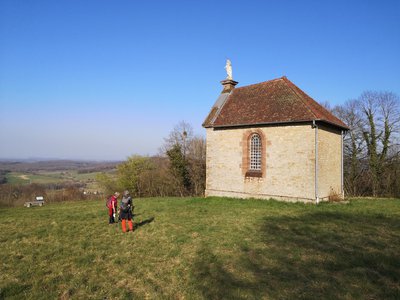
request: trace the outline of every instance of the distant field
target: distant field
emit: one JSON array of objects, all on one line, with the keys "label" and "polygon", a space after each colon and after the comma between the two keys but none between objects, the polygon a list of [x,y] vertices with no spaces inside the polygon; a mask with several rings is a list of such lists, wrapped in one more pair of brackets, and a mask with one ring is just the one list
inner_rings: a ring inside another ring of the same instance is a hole
[{"label": "distant field", "polygon": [[13,172],[25,172],[48,171],[56,171],[56,172],[65,170],[69,171],[78,170],[82,170],[94,172],[97,171],[105,171],[114,169],[120,162],[117,161],[113,162],[105,162],[83,161],[61,160],[47,160],[31,161],[21,160],[23,161],[0,160],[0,170],[7,170]]},{"label": "distant field", "polygon": [[105,162],[83,161],[60,160],[36,161],[22,161],[0,160],[0,172],[3,172],[2,175],[6,174],[7,183],[18,185],[25,185],[33,183],[42,184],[76,183],[84,184],[86,186],[85,190],[94,192],[100,189],[95,180],[97,173],[104,172],[111,174],[115,172],[117,165],[121,162]]},{"label": "distant field", "polygon": [[7,182],[11,184],[27,184],[34,183],[41,184],[60,183],[64,182],[79,183],[85,183],[88,190],[98,190],[99,188],[95,180],[96,176],[99,172],[83,173],[79,173],[76,171],[71,170],[69,171],[38,171],[33,173],[23,172],[11,172],[6,175]]},{"label": "distant field", "polygon": [[7,181],[8,183],[13,184],[25,184],[36,183],[41,184],[54,183],[58,183],[63,181],[63,180],[62,176],[58,173],[59,174],[44,174],[46,173],[40,174],[21,173],[19,172],[11,172],[6,175]]},{"label": "distant field", "polygon": [[136,232],[123,234],[119,225],[108,225],[104,199],[88,202],[70,202],[34,208],[9,208],[0,210],[0,298],[13,299],[161,299],[400,299],[400,199],[376,200],[354,200],[347,204],[324,203],[317,206],[270,201],[217,198],[156,198],[135,200]]}]

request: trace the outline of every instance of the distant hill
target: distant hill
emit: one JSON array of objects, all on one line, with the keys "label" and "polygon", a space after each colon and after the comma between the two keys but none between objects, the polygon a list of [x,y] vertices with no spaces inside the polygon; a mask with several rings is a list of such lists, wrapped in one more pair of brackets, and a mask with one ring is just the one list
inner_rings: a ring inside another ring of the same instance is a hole
[{"label": "distant hill", "polygon": [[76,170],[81,173],[92,172],[104,171],[114,169],[122,161],[106,161],[102,162],[92,161],[58,160],[40,160],[36,161],[28,160],[0,160],[0,171],[23,172],[48,171],[72,170]]}]

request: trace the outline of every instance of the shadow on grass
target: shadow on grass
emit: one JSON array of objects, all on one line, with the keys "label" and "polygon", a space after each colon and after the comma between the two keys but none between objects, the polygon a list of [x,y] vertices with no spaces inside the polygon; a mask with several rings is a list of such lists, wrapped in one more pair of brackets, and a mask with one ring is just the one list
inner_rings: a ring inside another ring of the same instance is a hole
[{"label": "shadow on grass", "polygon": [[17,300],[18,296],[21,299],[25,297],[27,292],[31,289],[31,285],[21,284],[15,283],[11,283],[4,287],[0,286],[0,299],[6,299],[9,297],[15,297]]},{"label": "shadow on grass", "polygon": [[226,299],[297,298],[333,298],[400,299],[400,227],[399,220],[378,214],[314,212],[294,217],[288,216],[267,217],[253,239],[252,244],[243,242],[234,258],[230,260],[221,256],[217,256],[211,249],[205,246],[198,250],[192,271],[192,284],[206,299]]},{"label": "shadow on grass", "polygon": [[134,228],[137,229],[140,227],[141,227],[154,221],[154,219],[156,218],[152,217],[151,218],[144,220],[138,223],[134,223]]}]

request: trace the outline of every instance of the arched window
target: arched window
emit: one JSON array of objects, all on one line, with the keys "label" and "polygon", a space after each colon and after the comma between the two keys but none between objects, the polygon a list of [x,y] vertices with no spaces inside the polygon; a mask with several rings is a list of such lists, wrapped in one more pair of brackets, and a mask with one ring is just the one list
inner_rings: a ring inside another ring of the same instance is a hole
[{"label": "arched window", "polygon": [[244,178],[266,178],[266,173],[267,161],[266,163],[267,151],[266,147],[268,144],[264,132],[260,129],[251,129],[243,132],[242,139],[242,160],[241,167]]},{"label": "arched window", "polygon": [[261,138],[259,134],[256,133],[251,136],[250,143],[250,168],[248,168],[252,171],[261,171],[261,165],[262,159],[261,154],[262,156],[262,151]]}]

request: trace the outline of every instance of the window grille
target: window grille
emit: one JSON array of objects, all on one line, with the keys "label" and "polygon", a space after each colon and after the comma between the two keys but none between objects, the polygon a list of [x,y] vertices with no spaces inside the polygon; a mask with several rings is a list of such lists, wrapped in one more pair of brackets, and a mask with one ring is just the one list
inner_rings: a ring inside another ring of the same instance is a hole
[{"label": "window grille", "polygon": [[250,145],[250,170],[254,170],[261,171],[261,148],[262,150],[261,143],[261,139],[259,135],[257,134],[253,134],[251,138]]}]

